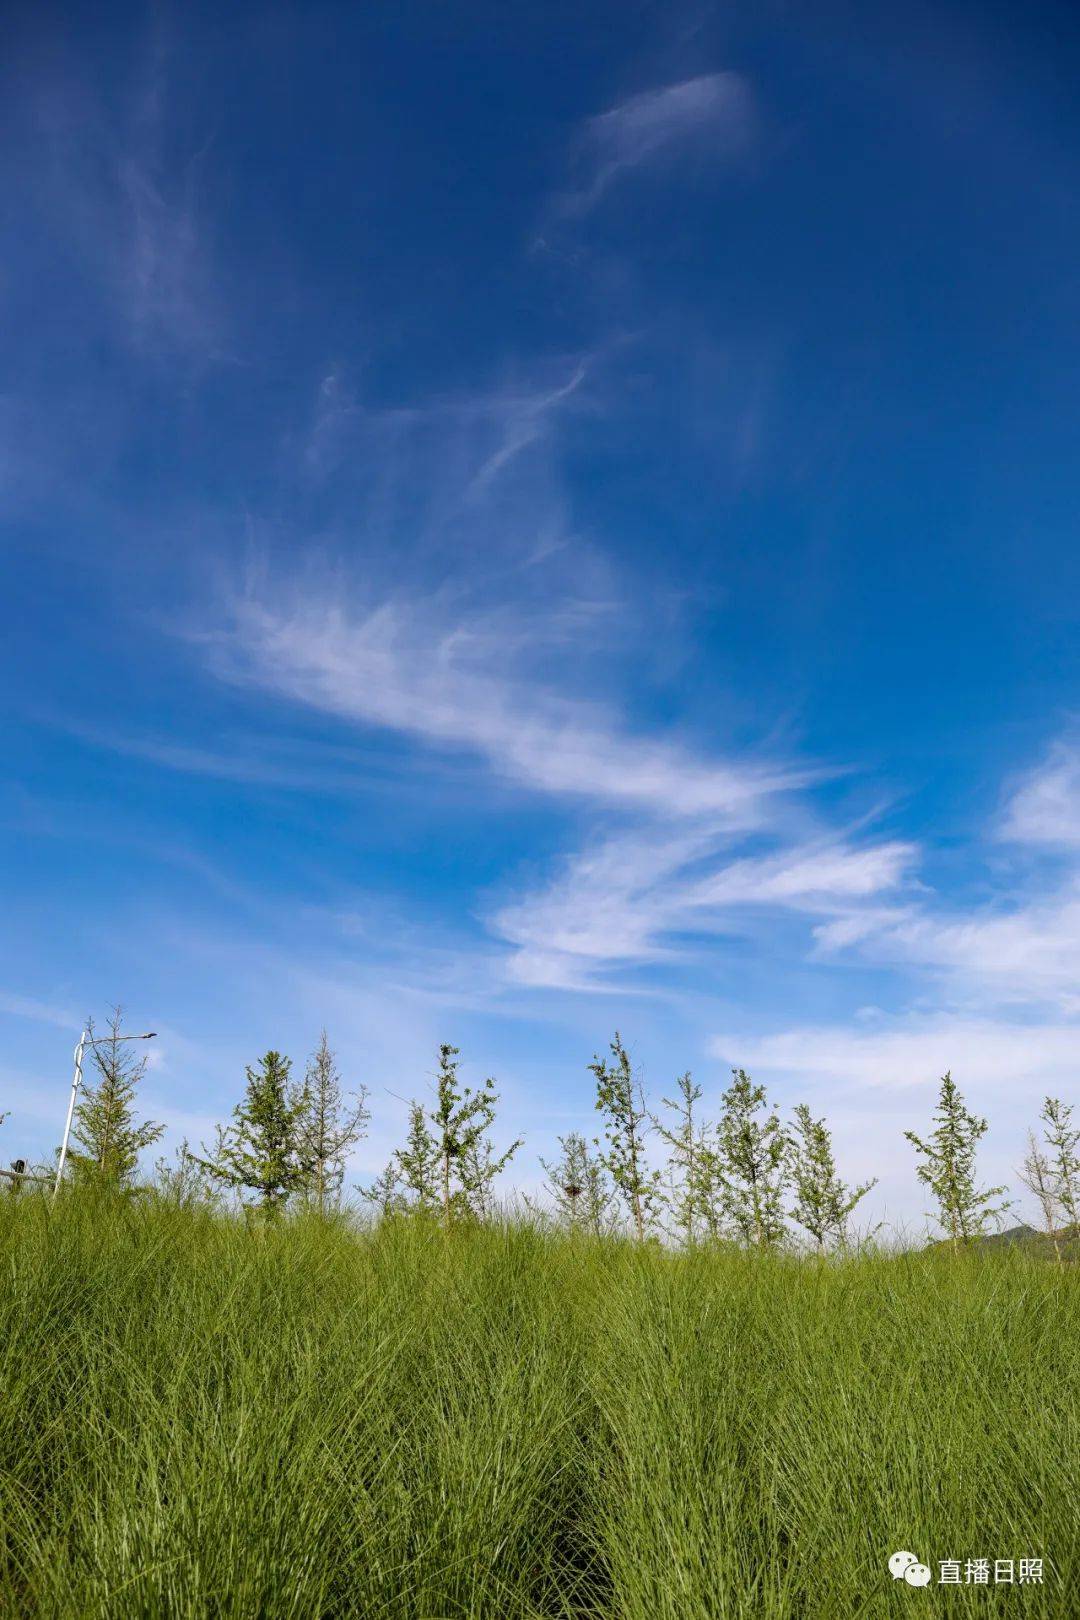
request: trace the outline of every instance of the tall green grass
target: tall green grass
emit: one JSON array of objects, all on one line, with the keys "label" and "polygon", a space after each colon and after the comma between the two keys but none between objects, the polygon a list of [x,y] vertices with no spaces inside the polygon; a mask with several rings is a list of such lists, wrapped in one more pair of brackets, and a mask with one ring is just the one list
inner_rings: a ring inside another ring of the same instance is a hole
[{"label": "tall green grass", "polygon": [[[0,1613],[16,1616],[485,1617],[624,1617],[628,1620],[1009,1612],[1055,1618],[1080,1612],[1080,1334],[1080,1275],[1008,1251],[959,1259],[937,1252],[819,1263],[564,1240],[518,1222],[444,1233],[418,1221],[391,1222],[370,1233],[299,1217],[263,1232],[206,1212],[150,1203],[67,1198],[55,1211],[28,1197],[0,1200]],[[938,1559],[1044,1557],[1045,1585],[914,1589],[889,1578],[885,1560],[904,1547],[937,1569]]]}]

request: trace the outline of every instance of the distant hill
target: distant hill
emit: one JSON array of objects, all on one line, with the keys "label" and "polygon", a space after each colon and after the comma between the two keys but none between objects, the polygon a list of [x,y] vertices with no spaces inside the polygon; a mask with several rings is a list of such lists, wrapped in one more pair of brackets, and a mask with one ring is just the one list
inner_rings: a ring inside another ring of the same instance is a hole
[{"label": "distant hill", "polygon": [[1074,1227],[1063,1228],[1052,1236],[1022,1223],[997,1233],[978,1239],[978,1246],[985,1249],[1018,1246],[1030,1250],[1033,1254],[1056,1260],[1059,1251],[1062,1258],[1072,1261],[1080,1260],[1080,1232]]},{"label": "distant hill", "polygon": [[[1055,1262],[1059,1258],[1073,1262],[1080,1262],[1080,1228],[1066,1227],[1051,1235],[1023,1223],[977,1239],[971,1247],[983,1250],[999,1250],[1003,1248],[1020,1248],[1037,1258],[1045,1258]],[[934,1249],[948,1249],[950,1239],[935,1239],[928,1247]]]}]

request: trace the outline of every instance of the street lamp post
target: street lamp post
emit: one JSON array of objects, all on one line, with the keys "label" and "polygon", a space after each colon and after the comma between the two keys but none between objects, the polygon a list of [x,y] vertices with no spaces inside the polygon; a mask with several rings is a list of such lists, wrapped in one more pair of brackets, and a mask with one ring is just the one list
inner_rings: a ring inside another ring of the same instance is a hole
[{"label": "street lamp post", "polygon": [[82,1081],[82,1067],[84,1051],[87,1045],[94,1047],[100,1044],[111,1044],[115,1041],[146,1040],[156,1038],[156,1032],[149,1032],[142,1034],[110,1037],[108,1043],[101,1043],[95,1040],[90,1029],[86,1028],[82,1033],[74,1055],[74,1073],[53,1194],[53,1202],[59,1191],[65,1166],[76,1098]]}]

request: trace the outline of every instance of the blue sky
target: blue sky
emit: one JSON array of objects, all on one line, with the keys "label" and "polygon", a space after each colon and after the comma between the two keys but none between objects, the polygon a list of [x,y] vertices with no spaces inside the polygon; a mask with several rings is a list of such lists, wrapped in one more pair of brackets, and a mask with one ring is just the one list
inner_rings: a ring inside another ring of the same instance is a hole
[{"label": "blue sky", "polygon": [[831,1118],[847,1169],[881,1175],[877,1212],[914,1221],[925,1207],[901,1132],[925,1124],[944,1068],[991,1121],[985,1170],[1010,1176],[1045,1090],[1080,1099],[1080,815],[1076,385],[1079,368],[1080,32],[1066,5],[611,6],[8,8],[1,87],[0,502],[4,562],[0,1105],[9,1152],[50,1152],[62,1124],[71,1048],[85,1014],[122,1001],[132,1024],[161,1030],[144,1091],[172,1138],[206,1136],[240,1094],[244,1064],[272,1044],[303,1060],[325,1023],[348,1079],[370,1085],[375,1121],[355,1174],[381,1167],[444,1038],[500,1083],[526,1187],[559,1130],[594,1127],[587,1061],[620,1028],[656,1099],[690,1066],[714,1105],[734,1062],[753,1070],[785,1109],[804,1099]]}]

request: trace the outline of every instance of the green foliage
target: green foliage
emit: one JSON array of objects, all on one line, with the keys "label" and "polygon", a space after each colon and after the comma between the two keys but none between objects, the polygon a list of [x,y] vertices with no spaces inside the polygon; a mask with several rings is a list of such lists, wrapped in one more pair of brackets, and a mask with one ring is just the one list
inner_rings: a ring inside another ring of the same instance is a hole
[{"label": "green foliage", "polygon": [[984,1234],[997,1217],[1010,1207],[1009,1201],[993,1203],[1006,1190],[1003,1186],[981,1189],[976,1185],[976,1152],[978,1143],[988,1128],[987,1121],[970,1113],[951,1075],[948,1071],[942,1078],[935,1128],[926,1140],[910,1130],[904,1133],[925,1161],[917,1167],[917,1176],[930,1189],[938,1203],[938,1221],[955,1249]]},{"label": "green foliage", "polygon": [[617,1031],[611,1044],[612,1063],[597,1056],[588,1067],[596,1079],[596,1109],[604,1115],[605,1150],[601,1153],[600,1162],[611,1178],[630,1214],[634,1234],[640,1242],[654,1224],[656,1207],[660,1195],[658,1174],[648,1169],[645,1154],[645,1142],[648,1132],[649,1116],[640,1083],[635,1080],[628,1054]]},{"label": "green foliage", "polygon": [[567,1231],[587,1233],[594,1237],[610,1236],[616,1225],[615,1201],[610,1182],[600,1161],[591,1153],[586,1138],[579,1133],[571,1132],[557,1140],[562,1151],[559,1161],[553,1165],[541,1158],[541,1164],[547,1175],[546,1189],[554,1206],[557,1223]]},{"label": "green foliage", "polygon": [[1052,1243],[1058,1261],[1063,1264],[1062,1237],[1074,1248],[1080,1235],[1080,1158],[1076,1152],[1080,1143],[1080,1130],[1072,1125],[1072,1108],[1059,1100],[1047,1097],[1041,1115],[1045,1138],[1041,1144],[1033,1131],[1028,1132],[1026,1154],[1018,1174],[1021,1181],[1035,1197],[1045,1233]]},{"label": "green foliage", "polygon": [[[1080,1401],[1080,1275],[1009,1251],[864,1255],[812,1266],[783,1255],[559,1237],[520,1223],[466,1224],[445,1244],[420,1219],[389,1220],[366,1232],[297,1212],[253,1235],[242,1220],[160,1200],[102,1201],[76,1190],[53,1209],[35,1193],[0,1203],[0,1612],[13,1620],[294,1620],[352,1615],[394,1620],[844,1620],[947,1610],[935,1598],[938,1558],[1044,1556],[1046,1584],[1010,1588],[1007,1604],[976,1586],[948,1592],[948,1612],[971,1617],[1014,1607],[1028,1620],[1063,1620],[1080,1582],[1080,1460],[1073,1440]],[[896,1588],[885,1561],[900,1546],[931,1563],[931,1593]]]},{"label": "green foliage", "polygon": [[671,1126],[655,1116],[652,1124],[669,1149],[667,1185],[664,1196],[675,1235],[686,1245],[691,1245],[715,1226],[713,1215],[714,1199],[713,1157],[708,1146],[706,1129],[696,1120],[694,1110],[702,1095],[701,1087],[695,1084],[688,1071],[677,1079],[678,1098],[662,1098],[662,1105],[676,1117]]},{"label": "green foliage", "polygon": [[439,1208],[438,1155],[435,1143],[428,1129],[424,1107],[415,1101],[410,1107],[408,1136],[405,1147],[396,1151],[391,1165],[377,1183],[378,1197],[376,1201],[396,1207],[398,1201],[420,1212],[431,1212]]},{"label": "green foliage", "polygon": [[436,1107],[429,1113],[437,1162],[439,1204],[445,1225],[450,1226],[455,1218],[488,1214],[494,1181],[522,1144],[520,1138],[499,1155],[486,1135],[494,1121],[498,1096],[490,1079],[477,1093],[459,1083],[458,1048],[445,1043],[440,1046]]},{"label": "green foliage", "polygon": [[1074,1237],[1080,1236],[1080,1130],[1072,1124],[1073,1108],[1057,1099],[1047,1097],[1041,1117],[1044,1123],[1044,1134],[1048,1149],[1049,1171],[1054,1196]]},{"label": "green foliage", "polygon": [[335,1055],[331,1050],[324,1030],[318,1047],[308,1064],[304,1084],[295,1100],[301,1103],[296,1129],[298,1157],[309,1167],[305,1191],[322,1214],[339,1202],[344,1177],[345,1159],[349,1151],[365,1134],[370,1116],[366,1101],[367,1093],[363,1087],[348,1101],[344,1093]]},{"label": "green foliage", "polygon": [[181,1142],[172,1163],[163,1158],[156,1161],[153,1188],[156,1194],[166,1201],[189,1207],[217,1202],[215,1188],[198,1158],[191,1153],[187,1139]]},{"label": "green foliage", "polygon": [[370,1185],[357,1188],[364,1200],[369,1203],[380,1217],[385,1218],[404,1213],[408,1208],[408,1202],[403,1189],[399,1166],[395,1157]]},{"label": "green foliage", "polygon": [[506,1152],[499,1154],[489,1137],[479,1134],[471,1138],[463,1148],[456,1163],[458,1183],[458,1211],[478,1220],[489,1220],[496,1210],[494,1182],[508,1161],[523,1143],[519,1138]]},{"label": "green foliage", "polygon": [[783,1198],[787,1177],[788,1142],[775,1109],[763,1119],[758,1116],[766,1105],[765,1087],[754,1084],[744,1070],[735,1068],[731,1085],[723,1095],[721,1118],[717,1129],[715,1167],[721,1208],[733,1235],[742,1242],[764,1251],[781,1243],[785,1236]]},{"label": "green foliage", "polygon": [[789,1140],[789,1177],[794,1196],[792,1218],[808,1232],[819,1250],[823,1252],[831,1243],[846,1245],[849,1218],[861,1200],[876,1184],[876,1177],[852,1189],[839,1177],[833,1153],[831,1135],[823,1119],[814,1119],[807,1104],[800,1104],[794,1109],[795,1129]]},{"label": "green foliage", "polygon": [[166,1127],[153,1122],[137,1123],[135,1110],[136,1092],[148,1066],[146,1056],[135,1056],[134,1044],[123,1038],[121,1010],[117,1007],[109,1018],[107,1035],[96,1038],[91,1020],[87,1025],[93,1064],[98,1076],[97,1084],[83,1083],[73,1117],[72,1140],[76,1145],[69,1153],[69,1162],[76,1180],[96,1180],[115,1187],[129,1186],[137,1168],[141,1152],[160,1139]]},{"label": "green foliage", "polygon": [[255,1068],[246,1068],[246,1098],[233,1110],[233,1125],[219,1129],[214,1153],[195,1159],[198,1165],[221,1184],[241,1192],[248,1190],[257,1193],[259,1209],[268,1219],[281,1212],[290,1196],[311,1184],[312,1165],[302,1153],[300,1131],[309,1106],[306,1088],[297,1093],[290,1087],[290,1060],[273,1050],[267,1052]]}]

